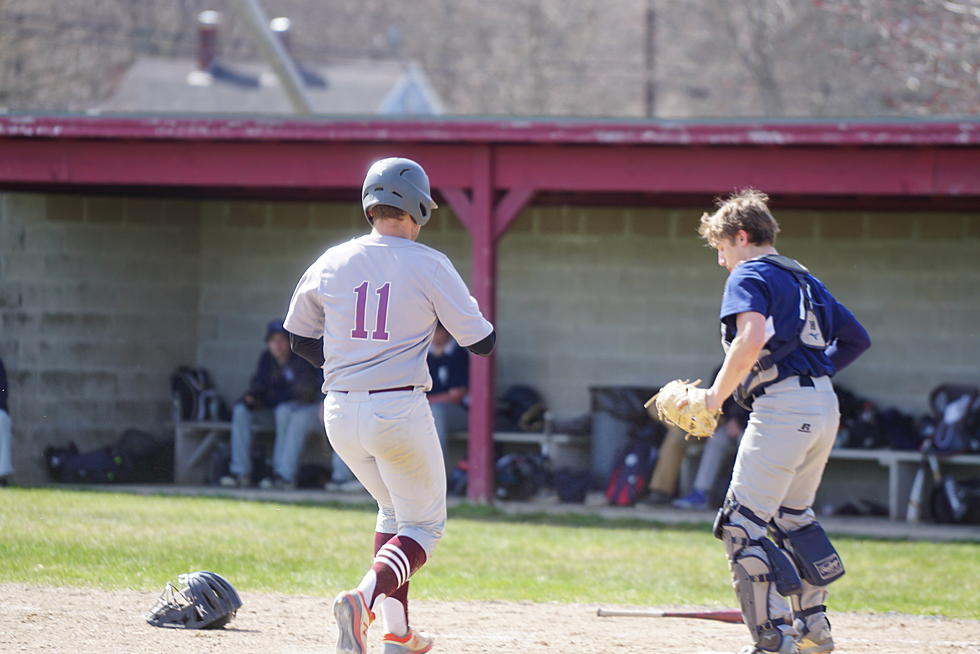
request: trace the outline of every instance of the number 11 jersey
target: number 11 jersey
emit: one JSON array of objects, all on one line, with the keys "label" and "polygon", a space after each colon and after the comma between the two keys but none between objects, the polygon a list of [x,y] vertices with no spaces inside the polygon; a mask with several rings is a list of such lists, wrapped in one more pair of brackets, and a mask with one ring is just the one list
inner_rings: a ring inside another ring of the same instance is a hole
[{"label": "number 11 jersey", "polygon": [[440,321],[462,347],[473,345],[490,335],[494,328],[484,317],[457,271],[445,255],[431,248],[408,239],[372,233],[328,249],[302,276],[293,294],[284,324],[288,331],[299,336],[324,339],[324,390],[367,391],[411,386],[431,388],[426,358],[436,322]]}]

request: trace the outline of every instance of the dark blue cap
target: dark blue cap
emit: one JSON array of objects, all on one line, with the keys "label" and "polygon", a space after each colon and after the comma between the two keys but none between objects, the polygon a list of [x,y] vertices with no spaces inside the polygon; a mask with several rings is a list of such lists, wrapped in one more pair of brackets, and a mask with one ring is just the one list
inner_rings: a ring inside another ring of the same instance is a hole
[{"label": "dark blue cap", "polygon": [[288,331],[284,328],[284,324],[282,320],[273,320],[268,323],[266,331],[265,340],[268,341],[274,334],[282,334],[288,336]]}]

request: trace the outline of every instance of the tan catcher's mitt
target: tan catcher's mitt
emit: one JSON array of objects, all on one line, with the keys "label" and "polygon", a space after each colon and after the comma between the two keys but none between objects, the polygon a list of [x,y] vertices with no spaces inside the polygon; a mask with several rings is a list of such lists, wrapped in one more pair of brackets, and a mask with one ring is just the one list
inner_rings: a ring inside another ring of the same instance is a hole
[{"label": "tan catcher's mitt", "polygon": [[[644,404],[651,416],[671,425],[675,425],[691,436],[702,438],[711,437],[715,431],[721,410],[709,410],[706,406],[706,389],[696,387],[702,381],[699,379],[693,382],[685,380],[674,380],[661,387],[660,391]],[[687,404],[679,409],[676,404],[686,398]],[[654,406],[657,412],[654,416]]]}]

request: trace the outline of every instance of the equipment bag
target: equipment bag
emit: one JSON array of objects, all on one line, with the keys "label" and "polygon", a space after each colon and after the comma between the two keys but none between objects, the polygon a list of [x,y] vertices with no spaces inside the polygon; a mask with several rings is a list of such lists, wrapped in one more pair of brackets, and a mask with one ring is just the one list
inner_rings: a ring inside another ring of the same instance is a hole
[{"label": "equipment bag", "polygon": [[108,483],[119,482],[124,475],[125,459],[112,445],[87,453],[80,453],[75,443],[73,442],[64,448],[47,447],[44,453],[50,475],[56,481],[67,483]]},{"label": "equipment bag", "polygon": [[171,396],[173,411],[173,420],[181,421],[228,420],[230,415],[226,404],[215,389],[209,372],[204,368],[196,368],[188,366],[179,366],[171,377]]},{"label": "equipment bag", "polygon": [[525,501],[530,499],[549,483],[548,460],[543,455],[535,454],[520,454],[514,453],[505,455],[497,460],[495,468],[495,479],[496,483],[495,496],[498,500],[515,501]]},{"label": "equipment bag", "polygon": [[929,398],[929,403],[936,425],[935,431],[932,435],[931,449],[936,452],[949,453],[977,451],[980,447],[980,441],[977,437],[977,424],[980,413],[980,390],[977,386],[961,384],[941,384],[931,391]]},{"label": "equipment bag", "polygon": [[938,523],[971,524],[976,525],[980,524],[980,478],[954,480],[947,477],[943,484],[933,488],[930,500],[933,519]]},{"label": "equipment bag", "polygon": [[172,483],[174,476],[174,438],[170,437],[159,440],[149,433],[135,428],[129,428],[124,431],[115,446],[114,453],[122,457],[124,468],[121,472],[120,482],[128,483]]},{"label": "equipment bag", "polygon": [[591,477],[589,469],[578,469],[562,468],[554,473],[554,482],[555,490],[561,502],[566,503],[585,503],[591,482]]},{"label": "equipment bag", "polygon": [[625,448],[612,472],[605,494],[607,499],[611,505],[620,506],[633,506],[639,498],[646,494],[651,476],[658,453],[658,448],[648,439],[633,439]]}]

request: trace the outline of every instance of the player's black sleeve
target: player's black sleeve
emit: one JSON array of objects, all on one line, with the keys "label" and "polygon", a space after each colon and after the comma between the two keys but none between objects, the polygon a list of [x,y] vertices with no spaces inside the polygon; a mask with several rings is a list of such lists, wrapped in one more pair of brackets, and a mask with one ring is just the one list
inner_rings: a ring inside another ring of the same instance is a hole
[{"label": "player's black sleeve", "polygon": [[465,348],[474,354],[485,357],[489,356],[495,347],[496,335],[494,330],[485,338]]},{"label": "player's black sleeve", "polygon": [[292,351],[306,360],[318,369],[323,366],[325,360],[323,352],[323,337],[315,339],[307,337],[299,336],[295,334],[289,333],[290,344]]}]

